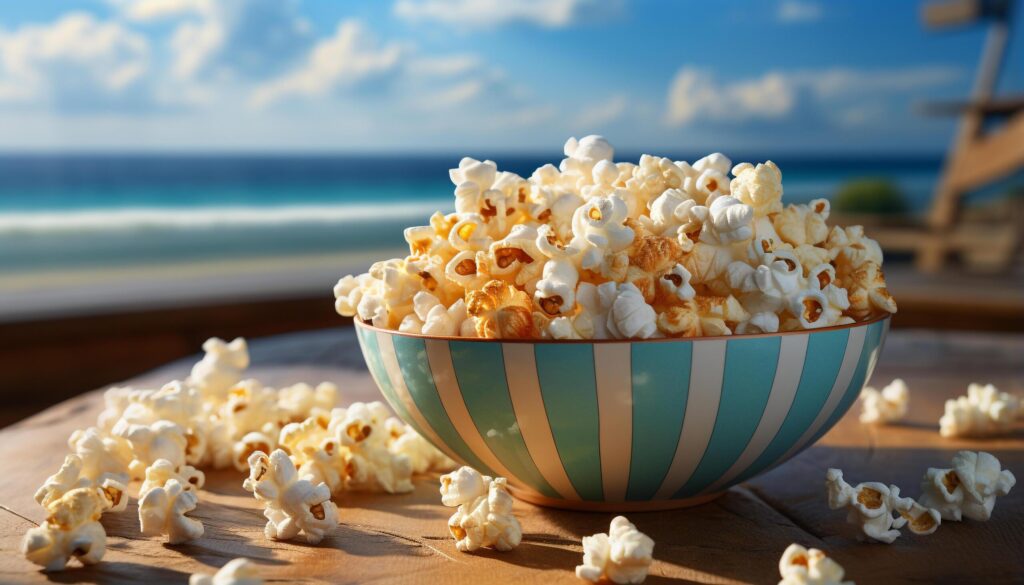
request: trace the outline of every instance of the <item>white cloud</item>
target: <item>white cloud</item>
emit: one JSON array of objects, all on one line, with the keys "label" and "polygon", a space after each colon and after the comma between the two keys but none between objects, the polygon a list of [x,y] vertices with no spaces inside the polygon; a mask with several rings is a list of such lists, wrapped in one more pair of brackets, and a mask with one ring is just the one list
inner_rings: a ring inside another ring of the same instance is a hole
[{"label": "white cloud", "polygon": [[779,21],[785,23],[804,23],[817,21],[821,19],[822,15],[822,8],[820,4],[806,0],[782,0],[778,6],[776,16]]},{"label": "white cloud", "polygon": [[575,126],[581,128],[581,132],[589,132],[590,130],[599,128],[620,118],[625,112],[628,106],[628,99],[623,95],[615,95],[605,101],[592,105],[583,109],[575,119]]},{"label": "white cloud", "polygon": [[[963,72],[957,68],[930,66],[885,70],[859,70],[847,68],[833,68],[822,70],[770,71],[759,77],[720,84],[710,73],[685,65],[677,73],[670,86],[667,103],[666,119],[673,126],[684,126],[697,120],[728,121],[781,118],[792,113],[803,95],[824,103],[840,102],[867,97],[906,93],[947,84],[960,79]],[[875,106],[871,117],[848,110],[848,115],[836,118],[842,123],[848,124],[877,117],[879,106]]]},{"label": "white cloud", "polygon": [[0,30],[0,101],[38,104],[42,102],[64,110],[100,109],[115,105],[126,108],[144,98],[145,81],[150,65],[150,48],[146,38],[114,22],[101,22],[88,13],[72,12],[51,23],[25,25],[13,31]]},{"label": "white cloud", "polygon": [[442,56],[423,56],[417,57],[410,62],[407,68],[410,74],[415,75],[434,78],[445,78],[465,74],[481,66],[481,60],[478,56],[469,54],[457,54]]},{"label": "white cloud", "polygon": [[251,96],[251,104],[256,107],[264,107],[289,98],[299,97],[309,98],[322,97],[338,89],[354,86],[362,82],[383,76],[398,69],[404,51],[398,44],[380,45],[369,35],[358,21],[342,21],[339,25],[334,35],[317,43],[311,51],[303,64],[293,71],[256,87]]},{"label": "white cloud", "polygon": [[770,72],[759,78],[720,85],[710,73],[690,67],[684,67],[677,72],[669,90],[667,120],[672,125],[683,126],[699,118],[708,118],[714,120],[737,120],[753,118],[775,118],[788,114],[795,102],[795,93],[780,73]]},{"label": "white cloud", "polygon": [[394,6],[394,15],[409,21],[434,21],[455,27],[492,28],[514,23],[523,23],[550,28],[563,28],[585,20],[599,18],[619,10],[621,2],[599,2],[595,0],[398,0]]},{"label": "white cloud", "polygon": [[203,76],[234,75],[257,79],[277,75],[308,50],[313,41],[312,26],[300,13],[297,0],[109,0],[127,20],[145,23],[172,21],[179,22],[171,36],[170,45],[174,54],[173,74],[180,79],[191,79]]},{"label": "white cloud", "polygon": [[117,8],[127,19],[140,22],[149,22],[196,14],[201,14],[208,9],[208,2],[204,0],[110,0],[110,4]]}]

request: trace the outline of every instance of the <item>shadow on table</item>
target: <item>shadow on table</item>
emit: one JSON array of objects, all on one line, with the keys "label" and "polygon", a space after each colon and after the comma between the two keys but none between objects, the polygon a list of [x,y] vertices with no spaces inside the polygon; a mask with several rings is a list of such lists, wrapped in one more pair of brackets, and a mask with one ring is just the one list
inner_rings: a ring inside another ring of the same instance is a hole
[{"label": "shadow on table", "polygon": [[59,583],[184,583],[188,581],[190,574],[180,571],[146,564],[115,561],[104,561],[96,565],[57,572],[43,573],[50,582]]}]

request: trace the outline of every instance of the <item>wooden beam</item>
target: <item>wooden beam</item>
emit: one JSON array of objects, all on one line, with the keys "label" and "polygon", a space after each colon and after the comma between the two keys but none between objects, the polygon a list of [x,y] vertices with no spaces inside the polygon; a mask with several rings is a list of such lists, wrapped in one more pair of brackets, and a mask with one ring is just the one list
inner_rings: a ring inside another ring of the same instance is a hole
[{"label": "wooden beam", "polygon": [[947,180],[953,190],[962,192],[975,189],[1007,176],[1024,165],[1024,113],[1015,116],[1002,128],[974,140],[953,159]]},{"label": "wooden beam", "polygon": [[928,2],[922,6],[921,19],[928,28],[941,28],[968,24],[976,21],[981,18],[983,12],[981,0],[947,0],[935,2]]},{"label": "wooden beam", "polygon": [[977,113],[988,116],[1007,116],[1012,115],[1024,109],[1024,95],[991,99],[986,101],[952,101],[919,103],[915,105],[915,110],[922,114],[930,116],[958,116],[968,112]]}]

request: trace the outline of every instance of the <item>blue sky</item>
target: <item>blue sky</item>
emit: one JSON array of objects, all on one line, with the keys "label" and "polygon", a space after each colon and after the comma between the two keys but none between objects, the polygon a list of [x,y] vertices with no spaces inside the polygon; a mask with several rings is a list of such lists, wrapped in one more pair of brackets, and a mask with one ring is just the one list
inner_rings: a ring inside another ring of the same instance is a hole
[{"label": "blue sky", "polygon": [[[928,33],[918,21],[918,2],[780,0],[723,2],[614,0],[381,0],[370,2],[315,0],[42,0],[3,4],[0,19],[0,150],[134,150],[391,151],[557,150],[567,136],[601,132],[622,150],[801,152],[941,152],[952,136],[952,121],[915,115],[913,105],[924,100],[967,96],[983,40],[982,27]],[[1024,84],[1024,43],[1015,42],[1001,86],[1019,91]]]}]

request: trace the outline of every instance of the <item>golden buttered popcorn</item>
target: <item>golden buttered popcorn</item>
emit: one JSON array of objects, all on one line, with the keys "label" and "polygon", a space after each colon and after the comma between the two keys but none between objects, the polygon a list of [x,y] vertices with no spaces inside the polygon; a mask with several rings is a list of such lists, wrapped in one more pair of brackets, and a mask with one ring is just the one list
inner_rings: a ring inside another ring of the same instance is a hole
[{"label": "golden buttered popcorn", "polygon": [[[820,198],[805,204],[783,205],[782,171],[773,162],[736,164],[718,152],[692,163],[643,154],[638,163],[613,162],[614,148],[599,135],[566,142],[563,161],[538,168],[528,179],[498,169],[495,162],[464,158],[449,174],[455,186],[455,213],[434,213],[428,225],[406,228],[409,256],[377,262],[363,275],[343,277],[334,288],[337,312],[379,327],[436,336],[571,339],[678,337],[764,333],[844,325],[897,311],[884,282],[881,248],[858,226],[829,228],[830,202]],[[742,309],[730,311],[743,319],[700,314],[700,308],[731,300]]]}]

